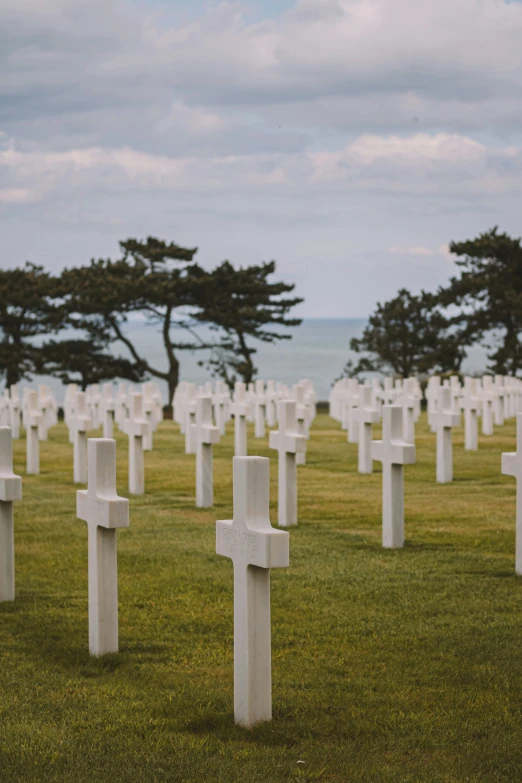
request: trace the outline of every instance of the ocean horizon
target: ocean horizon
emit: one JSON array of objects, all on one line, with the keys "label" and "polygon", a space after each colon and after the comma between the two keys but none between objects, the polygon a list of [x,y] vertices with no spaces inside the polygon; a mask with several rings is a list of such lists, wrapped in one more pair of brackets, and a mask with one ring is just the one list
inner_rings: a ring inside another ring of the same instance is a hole
[{"label": "ocean horizon", "polygon": [[[291,385],[303,378],[311,380],[314,384],[319,400],[327,400],[332,383],[341,374],[348,359],[357,359],[357,355],[349,349],[350,340],[361,335],[367,322],[367,318],[305,318],[300,326],[280,330],[292,337],[270,344],[252,340],[257,350],[254,358],[258,377],[266,380],[270,378]],[[151,365],[161,370],[166,367],[160,327],[136,320],[127,322],[126,332],[132,339],[136,348]],[[210,379],[210,372],[198,363],[209,356],[209,350],[195,351],[184,350],[177,352],[180,362],[180,380],[191,381],[200,384]],[[480,346],[474,346],[469,351],[463,366],[464,372],[480,372],[486,369],[486,353]],[[35,376],[31,382],[24,381],[21,385],[34,386],[39,383],[48,383],[60,404],[63,400],[65,387],[60,380],[50,376]],[[112,347],[114,355],[130,356],[125,346],[115,342]],[[215,337],[208,327],[202,327],[199,332],[203,339]],[[158,381],[166,401],[167,389],[165,382]]]}]

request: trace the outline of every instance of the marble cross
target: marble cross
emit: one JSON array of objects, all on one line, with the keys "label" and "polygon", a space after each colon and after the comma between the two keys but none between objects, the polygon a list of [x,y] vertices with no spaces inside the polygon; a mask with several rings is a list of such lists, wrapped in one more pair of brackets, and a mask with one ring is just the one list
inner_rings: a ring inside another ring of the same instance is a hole
[{"label": "marble cross", "polygon": [[26,473],[36,475],[40,473],[40,462],[39,439],[38,431],[43,419],[43,416],[38,407],[38,393],[32,389],[27,395],[27,405],[25,418],[26,436]]},{"label": "marble cross", "polygon": [[196,408],[197,404],[196,387],[195,383],[187,383],[185,401],[185,411],[184,415],[185,423],[184,429],[185,439],[185,454],[196,454],[195,431],[195,427],[194,427],[196,420]]},{"label": "marble cross", "polygon": [[359,430],[358,461],[358,472],[364,474],[368,474],[373,472],[373,464],[371,451],[372,445],[372,425],[378,422],[380,418],[378,410],[373,405],[373,391],[371,386],[363,384],[360,388],[360,405],[357,411]]},{"label": "marble cross", "polygon": [[226,423],[228,420],[229,404],[230,398],[229,391],[224,382],[218,381],[216,384],[216,391],[213,397],[216,423],[220,435],[225,435],[226,431]]},{"label": "marble cross", "polygon": [[73,433],[73,479],[74,483],[87,483],[87,431],[92,428],[92,421],[87,412],[87,404],[85,392],[76,392],[74,411],[69,420]]},{"label": "marble cross", "polygon": [[478,413],[481,407],[480,400],[477,393],[477,383],[475,378],[465,378],[464,392],[461,401],[461,406],[464,410],[465,440],[465,450],[470,451],[474,451],[478,450]]},{"label": "marble cross", "polygon": [[202,395],[197,398],[196,409],[196,421],[193,425],[196,451],[196,506],[202,508],[211,507],[213,503],[213,463],[212,446],[220,442],[220,434],[217,426],[212,425],[212,399],[210,395]]},{"label": "marble cross", "polygon": [[153,448],[153,433],[156,428],[155,414],[155,402],[153,394],[154,388],[154,384],[151,382],[147,382],[142,385],[143,403],[143,414],[149,425],[147,435],[144,436],[143,441],[143,447],[144,451],[151,451]]},{"label": "marble cross", "polygon": [[114,389],[112,383],[105,383],[103,386],[102,402],[103,420],[103,438],[113,438],[113,430],[115,414],[115,406]]},{"label": "marble cross", "polygon": [[414,445],[403,441],[403,408],[399,405],[384,405],[382,409],[382,440],[372,442],[372,459],[382,462],[382,543],[384,548],[400,548],[404,546],[404,464],[414,464],[416,451]]},{"label": "marble cross", "polygon": [[503,453],[501,456],[501,468],[502,474],[514,477],[516,480],[516,559],[515,566],[517,575],[522,575],[522,413],[516,413],[516,443],[517,451],[510,453]]},{"label": "marble cross", "polygon": [[482,389],[481,393],[482,407],[482,434],[487,436],[489,435],[493,435],[493,407],[495,395],[491,382],[492,380],[490,376],[484,376],[482,380]]},{"label": "marble cross", "polygon": [[88,583],[89,605],[89,651],[96,656],[118,651],[118,602],[116,529],[129,527],[129,503],[127,499],[119,497],[116,490],[116,442],[111,439],[90,439],[88,443],[88,489],[77,491],[77,517],[88,523]]},{"label": "marble cross", "polygon": [[11,417],[10,424],[12,431],[12,439],[16,440],[20,438],[20,399],[17,385],[11,385],[10,390],[10,409]]},{"label": "marble cross", "polygon": [[400,398],[400,403],[403,408],[403,438],[406,443],[415,444],[415,418],[417,402],[414,385],[415,379],[408,378],[404,380],[403,388],[403,392]]},{"label": "marble cross", "polygon": [[271,720],[272,714],[270,592],[270,569],[289,566],[289,533],[271,528],[269,516],[269,459],[261,457],[234,457],[233,462],[233,493],[234,501],[233,520],[216,522],[216,553],[232,559],[234,570],[234,714],[236,723],[248,728],[261,721]]},{"label": "marble cross", "polygon": [[266,390],[266,423],[269,428],[276,426],[277,420],[277,395],[275,385],[275,381],[271,379],[267,381]]},{"label": "marble cross", "polygon": [[250,406],[247,401],[246,392],[246,385],[239,381],[235,383],[234,395],[234,399],[230,409],[231,412],[234,417],[234,452],[236,457],[247,457],[247,420],[250,410]]},{"label": "marble cross", "polygon": [[263,438],[265,435],[266,404],[266,399],[264,385],[264,380],[256,380],[255,383],[254,409],[255,437],[258,438]]},{"label": "marble cross", "polygon": [[142,394],[138,393],[131,393],[129,396],[129,417],[124,420],[123,425],[124,432],[128,435],[129,441],[129,494],[138,495],[143,495],[145,490],[144,473],[143,437],[147,436],[149,425],[143,414],[143,401]]},{"label": "marble cross", "polygon": [[14,526],[13,501],[22,499],[22,485],[21,478],[13,473],[12,442],[11,428],[3,425],[0,429],[0,602],[7,601],[13,601],[15,597],[14,556]]},{"label": "marble cross", "polygon": [[[305,387],[300,383],[293,386],[293,396],[296,403],[296,415],[297,433],[307,438],[307,410],[305,402]],[[306,455],[305,450],[296,454],[296,464],[306,464]]]},{"label": "marble cross", "polygon": [[460,426],[460,413],[454,413],[452,391],[450,387],[440,387],[437,405],[437,409],[433,416],[433,420],[436,431],[436,481],[439,483],[445,483],[452,482],[453,478],[453,459],[452,436],[452,428]]},{"label": "marble cross", "polygon": [[498,426],[503,426],[504,422],[504,400],[505,396],[504,379],[503,375],[495,375],[494,382],[494,386],[496,393],[494,403],[494,423]]},{"label": "marble cross", "polygon": [[288,400],[280,400],[278,407],[278,414],[279,430],[269,432],[269,447],[278,451],[278,523],[281,528],[297,524],[297,479],[296,454],[306,451],[306,440],[304,435],[299,434],[297,430],[296,402]]}]

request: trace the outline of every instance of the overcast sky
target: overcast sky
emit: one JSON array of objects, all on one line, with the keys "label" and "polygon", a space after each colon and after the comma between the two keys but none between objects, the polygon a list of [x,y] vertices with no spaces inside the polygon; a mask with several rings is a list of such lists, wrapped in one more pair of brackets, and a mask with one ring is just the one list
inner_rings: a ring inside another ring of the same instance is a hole
[{"label": "overcast sky", "polygon": [[299,314],[311,317],[357,317],[369,315],[377,302],[392,297],[399,287],[432,288],[448,279],[455,266],[447,253],[448,241],[469,238],[495,225],[519,237],[522,208],[522,4],[498,0],[262,0],[251,3],[178,0],[0,0],[0,257],[2,267],[16,266],[28,259],[53,269],[89,262],[90,257],[117,257],[119,239],[152,235],[199,248],[198,261],[209,268],[226,258],[236,265],[276,259],[280,277],[297,283],[297,292],[306,299]]}]

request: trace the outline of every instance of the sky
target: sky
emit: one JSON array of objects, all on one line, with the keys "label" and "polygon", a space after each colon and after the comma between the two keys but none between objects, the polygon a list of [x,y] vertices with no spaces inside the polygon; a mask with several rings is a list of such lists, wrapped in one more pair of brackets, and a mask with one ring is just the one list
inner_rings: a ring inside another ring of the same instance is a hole
[{"label": "sky", "polygon": [[151,235],[198,249],[197,261],[209,269],[227,258],[236,266],[276,259],[278,277],[296,284],[296,293],[306,299],[297,313],[304,317],[365,317],[401,287],[435,289],[457,271],[447,243],[468,239],[496,225],[518,237],[522,203],[522,4],[500,0],[262,0],[251,2],[175,0],[1,0],[0,19],[0,265],[6,269],[30,260],[53,270],[88,263],[92,257],[118,257],[118,240]]}]

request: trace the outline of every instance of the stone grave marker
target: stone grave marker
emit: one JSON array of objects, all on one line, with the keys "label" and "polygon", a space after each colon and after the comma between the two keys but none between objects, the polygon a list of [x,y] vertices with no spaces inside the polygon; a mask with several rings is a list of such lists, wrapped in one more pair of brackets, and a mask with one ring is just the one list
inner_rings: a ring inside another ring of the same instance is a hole
[{"label": "stone grave marker", "polygon": [[111,439],[90,439],[88,443],[88,489],[77,491],[77,517],[88,524],[88,584],[89,606],[89,649],[92,655],[97,656],[118,651],[118,605],[116,529],[129,527],[129,503],[127,499],[118,496],[116,490],[116,442]]},{"label": "stone grave marker", "polygon": [[360,388],[360,406],[357,412],[359,424],[358,468],[358,472],[364,474],[368,474],[373,472],[372,448],[372,425],[379,422],[380,417],[378,411],[373,405],[373,391],[371,386],[363,384]]},{"label": "stone grave marker", "polygon": [[246,385],[239,381],[235,383],[234,394],[234,399],[230,409],[234,419],[234,449],[236,457],[247,457],[247,419],[249,412],[249,406],[246,395]]},{"label": "stone grave marker", "polygon": [[143,495],[145,490],[144,469],[143,437],[147,434],[149,425],[143,414],[143,401],[142,394],[133,392],[129,397],[129,417],[124,420],[123,428],[129,439],[129,493],[133,495]]},{"label": "stone grave marker", "polygon": [[27,404],[25,416],[26,438],[26,470],[27,474],[39,475],[40,471],[39,430],[43,416],[38,407],[38,393],[31,389],[27,394]]},{"label": "stone grave marker", "polygon": [[414,464],[416,451],[414,445],[405,442],[403,438],[403,408],[398,405],[389,406],[384,404],[382,411],[382,440],[372,442],[372,459],[382,462],[382,545],[386,548],[402,548],[404,544],[404,465]]},{"label": "stone grave marker", "polygon": [[452,435],[452,428],[460,426],[460,413],[454,412],[453,403],[453,397],[451,388],[442,386],[439,390],[439,395],[436,413],[434,413],[434,422],[436,429],[436,481],[439,483],[448,483],[453,481],[453,458]]},{"label": "stone grave marker", "polygon": [[516,479],[516,554],[515,567],[517,575],[522,575],[522,413],[517,413],[516,418],[516,451],[511,453],[503,453],[501,456],[501,471],[503,475],[511,476]]},{"label": "stone grave marker", "polygon": [[234,457],[233,462],[233,520],[216,522],[216,553],[232,559],[234,571],[234,715],[236,723],[247,728],[261,721],[271,720],[272,715],[270,587],[270,569],[289,566],[289,533],[271,528],[269,513],[269,459],[261,457]]},{"label": "stone grave marker", "polygon": [[196,451],[196,506],[202,508],[211,507],[213,503],[213,463],[212,446],[220,442],[220,434],[217,426],[212,425],[212,397],[208,395],[202,395],[197,397],[196,412],[196,421],[193,425]]},{"label": "stone grave marker", "polygon": [[296,409],[296,402],[289,400],[280,400],[278,407],[278,415],[279,429],[269,433],[269,447],[278,451],[278,523],[281,528],[297,524],[297,479],[296,454],[306,451],[306,440],[304,436],[299,434],[297,430]]},{"label": "stone grave marker", "polygon": [[13,473],[12,440],[11,428],[3,425],[0,429],[0,602],[13,601],[15,596],[14,528],[13,502],[22,498],[22,483],[21,478]]}]

